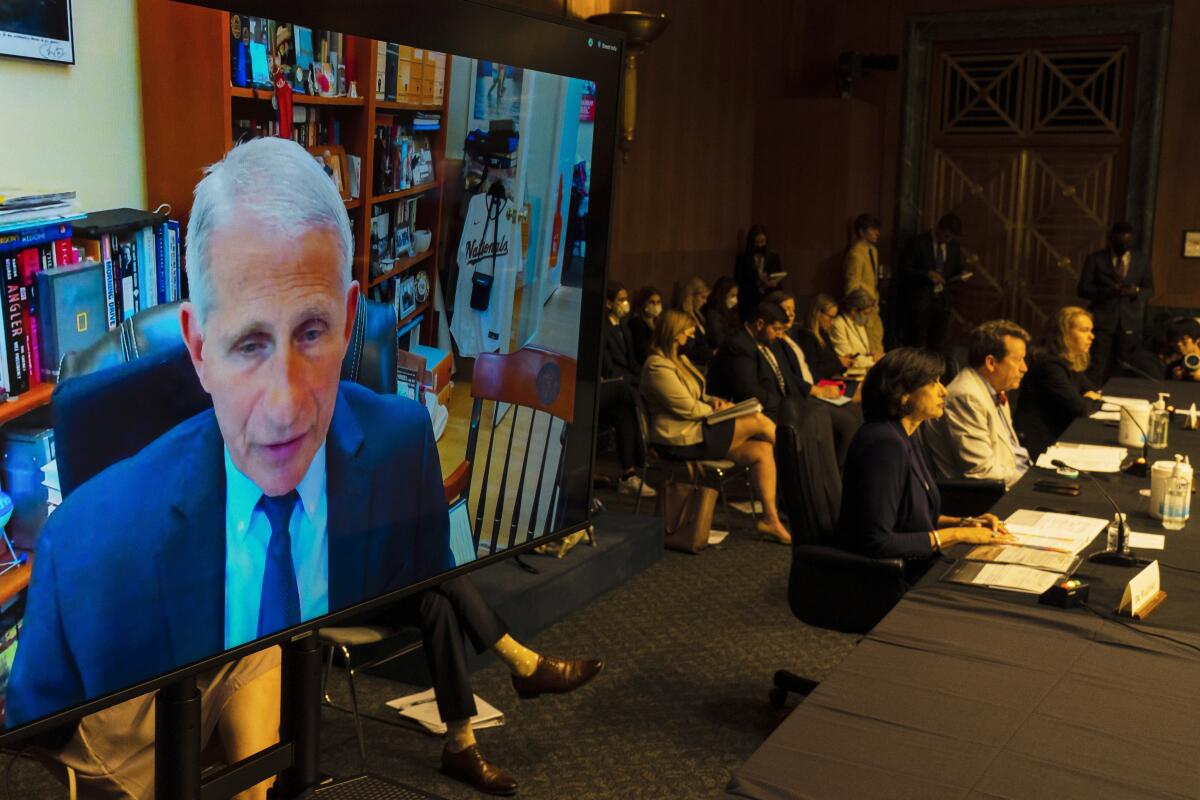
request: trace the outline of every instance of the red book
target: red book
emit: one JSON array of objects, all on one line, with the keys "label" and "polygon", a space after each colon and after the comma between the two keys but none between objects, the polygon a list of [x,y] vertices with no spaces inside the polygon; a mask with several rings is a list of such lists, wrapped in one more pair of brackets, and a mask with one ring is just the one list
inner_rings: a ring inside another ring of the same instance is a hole
[{"label": "red book", "polygon": [[40,255],[37,248],[29,248],[20,253],[18,266],[21,284],[26,295],[22,311],[29,342],[28,349],[30,364],[30,387],[34,386],[42,382],[40,341],[39,328],[36,312],[36,282],[35,275],[40,269]]}]

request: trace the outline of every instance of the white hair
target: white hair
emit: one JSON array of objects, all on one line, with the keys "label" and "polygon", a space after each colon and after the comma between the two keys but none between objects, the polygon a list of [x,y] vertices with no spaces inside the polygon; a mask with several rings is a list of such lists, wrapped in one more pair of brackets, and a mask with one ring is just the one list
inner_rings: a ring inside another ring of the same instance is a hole
[{"label": "white hair", "polygon": [[195,198],[188,223],[186,242],[186,269],[191,303],[195,306],[200,325],[204,324],[212,297],[208,263],[213,232],[236,221],[249,221],[274,233],[297,235],[308,229],[323,228],[336,235],[341,258],[340,276],[343,291],[349,287],[353,250],[353,238],[345,205],[334,183],[310,153],[293,141],[276,137],[264,137],[236,146],[220,161],[208,167],[194,192]]}]

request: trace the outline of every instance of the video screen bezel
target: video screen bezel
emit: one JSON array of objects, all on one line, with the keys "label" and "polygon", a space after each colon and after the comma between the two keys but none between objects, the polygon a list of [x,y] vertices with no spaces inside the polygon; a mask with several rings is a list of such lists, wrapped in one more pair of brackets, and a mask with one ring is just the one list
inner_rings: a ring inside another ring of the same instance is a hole
[{"label": "video screen bezel", "polygon": [[403,588],[367,600],[258,639],[19,726],[0,729],[0,746],[6,747],[121,702],[274,645],[280,645],[423,590],[449,578],[479,569],[586,528],[591,503],[600,361],[600,342],[617,151],[617,124],[622,92],[622,68],[625,46],[621,33],[567,17],[556,17],[476,0],[441,0],[434,6],[423,0],[343,0],[335,5],[320,0],[167,0],[171,2],[264,17],[378,40],[395,41],[462,57],[493,60],[556,75],[593,81],[596,87],[592,163],[590,182],[573,426],[586,426],[586,436],[575,427],[564,448],[561,496],[570,501],[564,515],[581,521]]}]

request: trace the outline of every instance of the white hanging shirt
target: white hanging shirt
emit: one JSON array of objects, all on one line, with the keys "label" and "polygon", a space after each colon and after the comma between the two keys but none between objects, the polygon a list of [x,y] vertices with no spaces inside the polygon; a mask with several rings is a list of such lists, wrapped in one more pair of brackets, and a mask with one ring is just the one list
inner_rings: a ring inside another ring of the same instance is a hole
[{"label": "white hanging shirt", "polygon": [[[506,212],[511,206],[511,201],[491,199],[493,205],[499,204],[489,219],[489,197],[485,192],[471,198],[457,255],[458,273],[450,331],[462,357],[474,357],[481,353],[498,351],[510,340],[516,281],[522,262],[521,241],[519,228]],[[470,307],[473,288],[472,277],[477,272],[494,277],[487,309],[482,311]]]}]

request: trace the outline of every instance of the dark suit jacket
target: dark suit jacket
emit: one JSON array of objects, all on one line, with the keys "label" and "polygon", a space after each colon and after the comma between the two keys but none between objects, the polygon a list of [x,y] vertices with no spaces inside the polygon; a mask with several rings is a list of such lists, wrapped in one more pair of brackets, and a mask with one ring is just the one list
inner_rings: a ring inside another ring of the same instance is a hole
[{"label": "dark suit jacket", "polygon": [[823,345],[812,332],[803,328],[794,331],[793,337],[804,353],[811,372],[817,381],[835,378],[843,373],[843,367],[833,348],[827,340]]},{"label": "dark suit jacket", "polygon": [[899,422],[879,421],[863,424],[852,441],[844,468],[841,507],[837,527],[838,546],[875,558],[927,558],[933,555],[928,532],[935,529],[940,510],[940,493],[916,442],[905,433]]},{"label": "dark suit jacket", "polygon": [[653,335],[653,330],[650,324],[639,315],[631,315],[628,320],[628,327],[633,345],[635,358],[638,364],[644,364],[649,352]]},{"label": "dark suit jacket", "polygon": [[[934,250],[934,235],[928,231],[913,238],[903,250],[898,266],[899,289],[901,297],[929,299],[934,299],[934,284],[928,276],[928,272],[936,270],[936,260]],[[946,258],[941,271],[944,277],[948,280],[962,273],[960,245],[956,239],[946,244]],[[946,297],[944,292],[941,297]]]},{"label": "dark suit jacket", "polygon": [[1144,314],[1146,303],[1154,293],[1153,277],[1145,256],[1137,251],[1131,254],[1130,263],[1124,284],[1140,287],[1140,291],[1136,297],[1121,297],[1117,289],[1121,283],[1113,263],[1113,252],[1107,248],[1088,255],[1083,265],[1077,288],[1078,295],[1089,302],[1089,307],[1094,317],[1094,326],[1097,332],[1130,331],[1141,334],[1144,328]]},{"label": "dark suit jacket", "polygon": [[[224,651],[226,503],[223,440],[211,409],[183,422],[135,455],[104,470],[73,492],[46,522],[39,539],[24,622],[7,692],[7,725],[16,726]],[[453,568],[439,458],[426,409],[404,398],[376,394],[358,385],[342,382],[326,443],[328,521],[329,607],[331,612]]]},{"label": "dark suit jacket", "polygon": [[[754,396],[763,404],[764,413],[775,418],[785,397],[781,392],[773,370],[767,360],[758,349],[754,339],[745,329],[738,329],[730,334],[710,366],[708,378],[709,392],[718,397],[727,397],[736,403]],[[791,372],[784,363],[779,363],[787,389],[787,397],[807,397],[811,389],[810,385]]]},{"label": "dark suit jacket", "polygon": [[1014,420],[1014,426],[1023,444],[1034,459],[1058,439],[1074,419],[1099,409],[1100,401],[1084,398],[1082,392],[1095,389],[1085,372],[1073,372],[1065,359],[1044,351],[1034,355],[1029,370],[1022,380]]},{"label": "dark suit jacket", "polygon": [[737,329],[740,325],[735,321],[731,322],[724,310],[709,306],[704,309],[704,314],[707,341],[714,351],[718,350],[732,331]]},{"label": "dark suit jacket", "polygon": [[[739,300],[738,309],[741,317],[744,321],[765,295],[759,287],[758,278],[758,273],[755,269],[753,253],[743,252],[737,255],[735,265],[734,278],[739,290]],[[764,261],[764,274],[777,273],[783,271],[778,253],[769,251],[766,255]]]},{"label": "dark suit jacket", "polygon": [[637,360],[635,348],[631,332],[624,322],[615,325],[606,317],[603,323],[602,336],[602,348],[601,377],[605,379],[622,379],[633,388],[637,386],[641,371],[641,361]]}]

